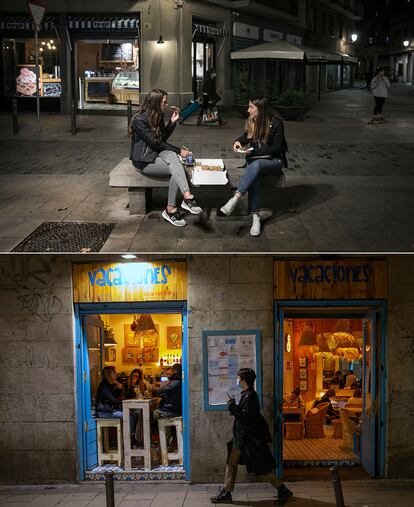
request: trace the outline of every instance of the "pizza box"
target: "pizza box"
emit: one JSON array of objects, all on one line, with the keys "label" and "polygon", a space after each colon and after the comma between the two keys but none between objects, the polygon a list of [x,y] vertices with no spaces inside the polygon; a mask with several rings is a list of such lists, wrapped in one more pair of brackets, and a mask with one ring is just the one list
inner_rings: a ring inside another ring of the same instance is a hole
[{"label": "pizza box", "polygon": [[222,159],[195,159],[192,172],[191,183],[196,186],[207,185],[226,185],[228,181],[227,176],[227,172],[224,166],[224,163]]}]

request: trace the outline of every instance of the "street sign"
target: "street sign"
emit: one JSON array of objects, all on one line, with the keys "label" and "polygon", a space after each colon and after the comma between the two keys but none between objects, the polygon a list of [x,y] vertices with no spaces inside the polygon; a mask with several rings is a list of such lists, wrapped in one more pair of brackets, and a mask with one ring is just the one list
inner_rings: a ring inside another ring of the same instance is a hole
[{"label": "street sign", "polygon": [[27,5],[33,21],[37,30],[40,30],[40,26],[44,18],[46,11],[46,6],[39,0],[28,0]]}]

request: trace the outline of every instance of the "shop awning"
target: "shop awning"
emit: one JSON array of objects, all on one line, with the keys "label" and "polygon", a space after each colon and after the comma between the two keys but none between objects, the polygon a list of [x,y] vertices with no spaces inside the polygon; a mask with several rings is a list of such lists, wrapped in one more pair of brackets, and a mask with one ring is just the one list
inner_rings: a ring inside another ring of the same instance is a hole
[{"label": "shop awning", "polygon": [[94,30],[112,30],[135,29],[139,27],[139,18],[135,17],[112,17],[76,16],[78,17],[69,17],[67,21],[67,25],[69,29]]},{"label": "shop awning", "polygon": [[238,51],[231,52],[231,60],[257,59],[283,59],[304,60],[304,50],[298,46],[288,42],[280,40],[281,41],[274,41],[252,46]]},{"label": "shop awning", "polygon": [[356,63],[357,59],[348,55],[324,49],[316,48],[305,46],[300,46],[283,40],[279,40],[252,46],[231,53],[231,60],[258,59],[282,59],[305,60],[311,62],[340,63],[343,61]]},{"label": "shop awning", "polygon": [[[26,30],[24,31],[34,30],[34,25],[32,20],[30,16],[9,16],[0,16],[0,31],[9,31]],[[46,30],[47,31],[53,30],[53,27],[58,25],[58,18],[53,16],[46,16],[40,26],[40,30],[42,31]]]},{"label": "shop awning", "polygon": [[353,63],[357,64],[358,62],[358,58],[344,53],[338,53],[342,56],[344,64],[345,63]]}]

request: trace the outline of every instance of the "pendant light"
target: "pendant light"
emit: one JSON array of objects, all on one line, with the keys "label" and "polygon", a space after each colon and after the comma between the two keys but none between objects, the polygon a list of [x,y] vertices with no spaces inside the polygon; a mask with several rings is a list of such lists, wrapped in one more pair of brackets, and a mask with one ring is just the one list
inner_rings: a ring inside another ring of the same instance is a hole
[{"label": "pendant light", "polygon": [[317,341],[316,336],[311,326],[311,322],[310,321],[306,323],[302,332],[298,346],[298,350],[301,355],[304,355],[310,358],[313,357],[313,354],[319,351],[319,346]]}]

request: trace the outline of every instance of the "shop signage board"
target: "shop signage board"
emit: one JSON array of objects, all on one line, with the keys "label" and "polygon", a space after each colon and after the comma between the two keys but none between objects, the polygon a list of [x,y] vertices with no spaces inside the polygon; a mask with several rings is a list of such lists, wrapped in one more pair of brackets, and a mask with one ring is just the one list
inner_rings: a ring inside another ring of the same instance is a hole
[{"label": "shop signage board", "polygon": [[330,260],[292,260],[286,261],[280,260],[274,261],[274,298],[278,300],[353,299],[387,299],[387,262],[383,260],[357,259],[345,259]]},{"label": "shop signage board", "polygon": [[141,262],[73,264],[73,291],[75,303],[122,302],[170,301],[187,300],[187,280],[186,263],[181,261],[164,261],[162,262]]}]

